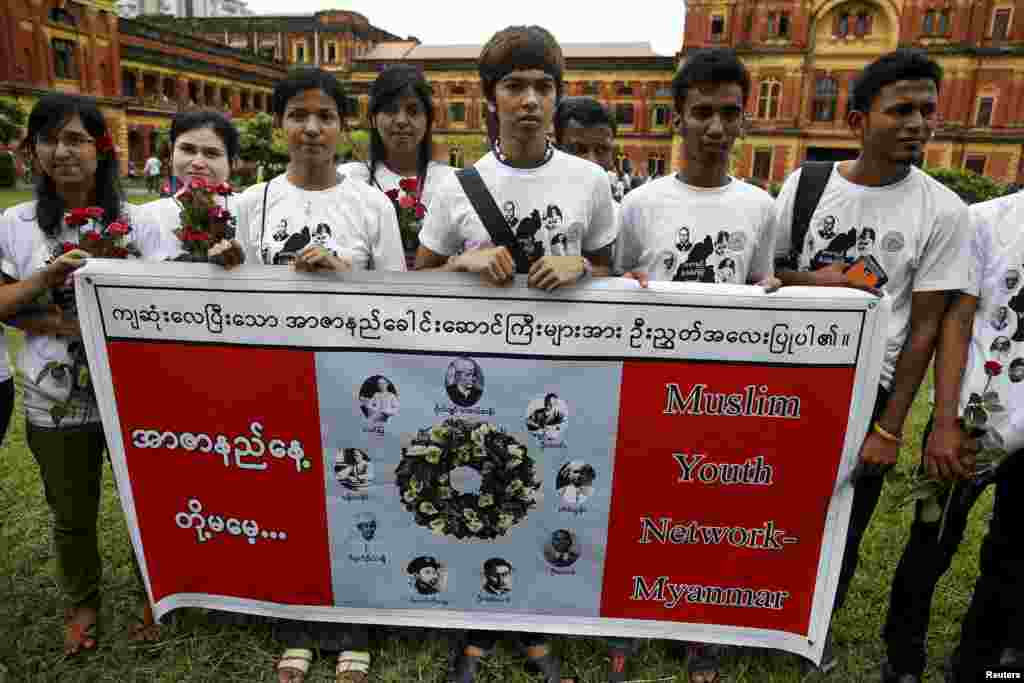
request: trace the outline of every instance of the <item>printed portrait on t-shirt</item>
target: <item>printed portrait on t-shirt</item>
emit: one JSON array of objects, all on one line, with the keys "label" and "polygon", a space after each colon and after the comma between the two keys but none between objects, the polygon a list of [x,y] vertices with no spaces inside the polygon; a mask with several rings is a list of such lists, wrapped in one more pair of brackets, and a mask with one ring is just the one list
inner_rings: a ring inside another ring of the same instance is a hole
[{"label": "printed portrait on t-shirt", "polygon": [[1012,346],[1011,341],[1007,336],[998,336],[993,342],[990,347],[990,351],[998,361],[1005,362],[1008,360]]},{"label": "printed portrait on t-shirt", "polygon": [[679,229],[677,233],[676,246],[677,251],[685,255],[693,246],[691,240],[690,231],[689,227],[684,226]]},{"label": "printed portrait on t-shirt", "polygon": [[316,227],[313,233],[313,242],[319,246],[327,247],[332,234],[331,228],[326,223],[319,223]]},{"label": "printed portrait on t-shirt", "polygon": [[1015,358],[1010,364],[1008,372],[1008,376],[1011,383],[1018,383],[1024,380],[1024,358]]},{"label": "printed portrait on t-shirt", "polygon": [[875,229],[870,227],[862,227],[858,236],[856,244],[857,251],[857,255],[861,257],[873,254],[875,242],[877,237]]},{"label": "printed portrait on t-shirt", "polygon": [[716,268],[715,275],[715,282],[721,284],[728,284],[736,282],[736,273],[737,271],[736,262],[732,257],[727,257],[720,261]]},{"label": "printed portrait on t-shirt", "polygon": [[530,214],[521,220],[515,230],[515,236],[521,250],[521,258],[517,259],[516,268],[519,273],[528,272],[532,264],[544,256],[545,249],[540,232],[543,225],[542,218],[539,210],[534,209]]},{"label": "printed portrait on t-shirt", "polygon": [[853,261],[848,255],[851,249],[856,248],[858,237],[857,231],[854,227],[847,231],[835,235],[825,244],[821,245],[819,250],[813,254],[811,262],[812,269],[816,269],[836,263],[843,264]]},{"label": "printed portrait on t-shirt", "polygon": [[1024,342],[1024,288],[1013,296],[1008,302],[1009,309],[1015,313],[1017,318],[1016,325],[1016,330],[1013,336],[1013,341],[1020,342]]},{"label": "printed portrait on t-shirt", "polygon": [[714,266],[708,266],[707,262],[714,252],[714,248],[711,236],[709,234],[700,242],[692,246],[678,267],[675,276],[671,279],[678,282],[704,282],[711,283],[715,282]]},{"label": "printed portrait on t-shirt", "polygon": [[1021,274],[1019,270],[1015,269],[1010,269],[1004,274],[1003,283],[1004,290],[1008,293],[1013,293],[1019,285],[1021,281]]},{"label": "printed portrait on t-shirt", "polygon": [[516,205],[513,201],[505,201],[502,207],[504,218],[511,229],[514,229],[518,223],[518,213]]},{"label": "printed portrait on t-shirt", "polygon": [[729,248],[730,236],[727,231],[722,230],[717,233],[714,244],[714,255],[720,259],[725,256]]},{"label": "printed portrait on t-shirt", "polygon": [[1008,327],[1009,321],[1009,309],[1005,306],[998,306],[992,314],[991,325],[995,330],[1000,331],[1004,330]]}]

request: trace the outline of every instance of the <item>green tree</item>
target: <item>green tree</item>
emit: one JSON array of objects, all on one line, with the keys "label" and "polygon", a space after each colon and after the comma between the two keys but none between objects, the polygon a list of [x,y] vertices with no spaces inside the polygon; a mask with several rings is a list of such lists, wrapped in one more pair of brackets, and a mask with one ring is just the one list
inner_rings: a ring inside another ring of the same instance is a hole
[{"label": "green tree", "polygon": [[27,118],[27,114],[18,102],[14,99],[6,97],[0,97],[0,144],[7,145],[18,140],[21,134],[21,129],[25,126]]},{"label": "green tree", "polygon": [[237,121],[236,126],[239,132],[240,146],[240,155],[243,160],[259,164],[263,164],[267,171],[266,177],[281,172],[287,164],[288,158],[287,144],[281,131],[274,127],[273,117],[266,113],[260,112],[249,118]]},{"label": "green tree", "polygon": [[967,203],[972,204],[1003,196],[1007,190],[1006,186],[987,177],[966,169],[950,168],[925,168],[928,174],[951,189]]}]

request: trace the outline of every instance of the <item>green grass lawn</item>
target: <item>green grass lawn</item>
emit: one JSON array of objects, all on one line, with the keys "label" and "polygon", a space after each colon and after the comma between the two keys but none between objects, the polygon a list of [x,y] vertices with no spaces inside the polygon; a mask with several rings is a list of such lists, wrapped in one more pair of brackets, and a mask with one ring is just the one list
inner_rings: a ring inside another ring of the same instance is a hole
[{"label": "green grass lawn", "polygon": [[[20,402],[0,454],[0,683],[21,683],[29,681],[155,681],[172,682],[277,681],[271,670],[279,649],[266,626],[228,627],[210,625],[199,610],[185,610],[156,645],[130,645],[125,634],[135,612],[137,589],[130,562],[130,544],[111,475],[107,468],[100,518],[101,546],[105,567],[100,651],[68,662],[62,659],[61,600],[53,578],[55,560],[50,540],[49,516],[35,462],[26,446]],[[835,620],[835,641],[841,664],[828,680],[842,683],[877,680],[877,663],[883,654],[879,633],[886,614],[890,581],[910,523],[910,509],[893,510],[893,486],[889,487],[863,545],[860,569],[843,612]],[[992,505],[989,491],[974,510],[963,547],[935,595],[930,637],[929,681],[941,681],[942,660],[956,646],[960,622],[973,588],[979,547]],[[375,680],[390,683],[446,680],[449,638],[446,632],[408,629],[379,634],[373,651]],[[795,656],[769,654],[730,655],[726,667],[730,683],[782,683],[802,680]],[[604,646],[596,640],[561,638],[555,644],[566,663],[566,671],[586,683],[602,683],[606,664]],[[686,681],[682,660],[675,658],[667,642],[646,642],[630,666],[631,680]],[[484,683],[525,683],[532,680],[523,670],[521,658],[512,648],[505,646],[487,662],[478,680]],[[901,466],[909,469],[917,460],[920,434],[927,419],[928,405],[920,397],[911,416]],[[307,681],[333,681],[333,662],[317,661]],[[0,208],[28,198],[0,192]],[[281,568],[282,581],[301,568],[301,557],[295,565]],[[7,336],[16,346],[21,340],[13,331]]]},{"label": "green grass lawn", "polygon": [[[33,195],[31,191],[24,191],[4,190],[0,192],[0,210],[32,199]],[[144,204],[159,198],[157,195],[146,195],[128,194],[127,199],[130,203],[137,204]]]}]

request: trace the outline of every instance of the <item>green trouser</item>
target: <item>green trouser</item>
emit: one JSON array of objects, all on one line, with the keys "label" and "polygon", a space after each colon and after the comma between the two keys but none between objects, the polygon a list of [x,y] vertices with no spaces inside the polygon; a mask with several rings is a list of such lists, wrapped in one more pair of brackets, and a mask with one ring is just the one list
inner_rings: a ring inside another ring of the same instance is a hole
[{"label": "green trouser", "polygon": [[58,565],[58,581],[70,606],[98,606],[102,568],[99,554],[97,528],[105,438],[101,424],[93,423],[71,428],[57,429],[36,426],[29,423],[26,430],[28,446],[39,466],[47,500],[54,517],[53,533]]}]

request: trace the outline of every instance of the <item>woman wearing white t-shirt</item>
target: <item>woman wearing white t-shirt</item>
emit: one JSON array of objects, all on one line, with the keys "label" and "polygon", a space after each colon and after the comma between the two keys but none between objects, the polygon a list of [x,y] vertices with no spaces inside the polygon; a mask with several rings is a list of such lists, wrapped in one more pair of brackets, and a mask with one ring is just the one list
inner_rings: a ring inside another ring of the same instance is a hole
[{"label": "woman wearing white t-shirt", "polygon": [[[49,506],[53,512],[58,581],[66,598],[64,654],[74,655],[97,647],[96,623],[99,609],[102,568],[97,541],[97,521],[105,440],[97,404],[87,379],[88,371],[78,320],[69,310],[40,313],[35,311],[10,320],[26,332],[26,340],[16,362],[23,377],[27,444],[39,466]],[[42,291],[63,284],[64,277],[88,255],[76,249],[61,254],[80,242],[80,227],[66,225],[65,212],[98,206],[106,215],[137,226],[137,211],[123,201],[118,176],[118,162],[103,115],[91,99],[52,93],[41,98],[32,109],[22,148],[38,170],[35,199],[7,209],[0,224],[0,251],[5,281],[18,283],[2,288],[6,295],[13,287],[22,288],[24,304],[30,297],[26,290]],[[153,640],[159,635],[145,602],[143,623],[129,634],[136,640]],[[61,304],[69,308],[68,288],[62,288]]]},{"label": "woman wearing white t-shirt", "polygon": [[[219,112],[204,110],[177,114],[172,121],[170,132],[171,158],[171,183],[172,195],[175,187],[186,187],[192,178],[199,178],[213,186],[229,181],[232,166],[239,153],[239,135],[232,123]],[[180,214],[183,206],[173,195],[146,204],[143,208],[144,221],[135,234],[135,241],[144,258],[159,260],[185,260],[189,258],[175,233],[181,226]],[[238,242],[223,241],[209,250],[211,257],[227,254],[237,261],[241,259],[241,248]],[[217,197],[218,203],[230,211],[234,197]]]},{"label": "woman wearing white t-shirt", "polygon": [[[339,172],[351,178],[368,183],[386,193],[395,202],[401,191],[400,184],[404,179],[416,179],[420,203],[428,207],[440,182],[453,172],[450,166],[433,161],[432,129],[434,116],[433,102],[430,86],[419,69],[405,65],[396,65],[382,71],[371,87],[369,109],[371,124],[370,158],[367,162],[355,161],[339,166]],[[404,239],[407,248],[414,250],[419,241]]]},{"label": "woman wearing white t-shirt", "polygon": [[[385,194],[365,183],[357,182],[338,174],[334,161],[336,147],[343,128],[344,92],[337,80],[327,72],[310,68],[294,70],[274,88],[273,99],[276,123],[284,129],[290,156],[286,173],[254,186],[240,195],[236,204],[238,235],[246,250],[248,261],[272,265],[292,265],[299,270],[334,272],[357,270],[405,270],[405,263],[394,209]],[[298,683],[305,679],[315,650],[340,650],[335,679],[341,683],[366,683],[370,664],[368,627],[361,625],[275,620],[275,634],[287,647],[276,668],[279,682]]]}]

